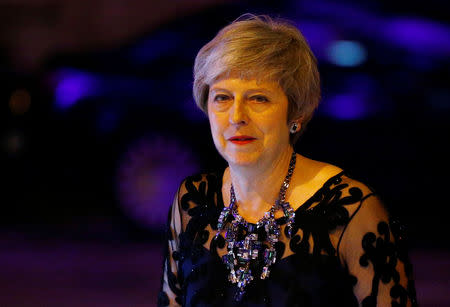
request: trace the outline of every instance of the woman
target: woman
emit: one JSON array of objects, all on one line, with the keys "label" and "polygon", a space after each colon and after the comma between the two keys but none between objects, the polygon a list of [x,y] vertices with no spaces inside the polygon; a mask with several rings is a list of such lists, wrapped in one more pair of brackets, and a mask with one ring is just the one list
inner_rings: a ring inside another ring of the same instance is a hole
[{"label": "woman", "polygon": [[217,36],[200,50],[195,61],[194,76],[194,96],[197,104],[208,116],[214,144],[229,166],[224,170],[213,174],[200,174],[186,178],[180,187],[170,212],[167,249],[163,270],[162,287],[158,301],[158,305],[213,306],[410,306],[416,304],[410,264],[404,251],[398,224],[392,221],[380,200],[372,190],[362,183],[349,177],[339,167],[307,158],[294,152],[293,147],[309,121],[320,100],[319,76],[315,58],[301,33],[293,25],[266,17],[245,16],[222,29]]}]

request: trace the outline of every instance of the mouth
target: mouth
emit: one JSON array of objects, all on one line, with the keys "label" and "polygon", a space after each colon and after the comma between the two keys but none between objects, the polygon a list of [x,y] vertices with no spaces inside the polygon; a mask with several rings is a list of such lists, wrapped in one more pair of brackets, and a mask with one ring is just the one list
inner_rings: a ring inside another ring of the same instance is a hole
[{"label": "mouth", "polygon": [[256,138],[249,136],[242,135],[240,136],[234,136],[229,138],[228,140],[233,143],[235,144],[242,145],[247,144],[255,140],[256,140]]}]

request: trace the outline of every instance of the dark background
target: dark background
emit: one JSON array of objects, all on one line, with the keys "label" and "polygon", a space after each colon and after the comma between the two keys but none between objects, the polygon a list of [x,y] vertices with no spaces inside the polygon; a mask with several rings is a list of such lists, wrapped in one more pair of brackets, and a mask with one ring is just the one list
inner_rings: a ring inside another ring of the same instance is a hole
[{"label": "dark background", "polygon": [[266,14],[290,19],[300,28],[317,56],[322,79],[323,98],[319,109],[295,150],[311,158],[335,164],[375,189],[388,206],[406,225],[416,277],[419,302],[423,306],[450,306],[445,290],[449,285],[448,274],[450,270],[447,223],[448,155],[450,100],[449,80],[450,30],[446,1],[431,0],[426,2],[384,1],[275,1],[102,1],[0,0],[0,139],[2,212],[0,216],[0,306],[141,306],[154,304],[159,284],[163,229],[168,208],[181,180],[191,173],[216,169],[225,165],[214,149],[206,117],[196,108],[191,95],[193,61],[198,50],[216,34],[219,29],[244,13]]}]

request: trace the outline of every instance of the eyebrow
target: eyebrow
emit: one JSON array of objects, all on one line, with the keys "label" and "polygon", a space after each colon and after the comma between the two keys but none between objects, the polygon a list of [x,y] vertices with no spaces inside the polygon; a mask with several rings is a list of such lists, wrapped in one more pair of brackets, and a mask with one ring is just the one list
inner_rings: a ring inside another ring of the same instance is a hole
[{"label": "eyebrow", "polygon": [[228,90],[223,88],[212,87],[211,89],[210,87],[210,91],[212,92],[221,91],[227,91],[228,93]]},{"label": "eyebrow", "polygon": [[[272,91],[261,88],[255,88],[253,89],[249,89],[245,92],[247,93],[262,92],[268,94],[272,94]],[[215,92],[220,91],[230,92],[229,90],[222,88],[220,88],[214,87],[210,89],[211,92]]]}]

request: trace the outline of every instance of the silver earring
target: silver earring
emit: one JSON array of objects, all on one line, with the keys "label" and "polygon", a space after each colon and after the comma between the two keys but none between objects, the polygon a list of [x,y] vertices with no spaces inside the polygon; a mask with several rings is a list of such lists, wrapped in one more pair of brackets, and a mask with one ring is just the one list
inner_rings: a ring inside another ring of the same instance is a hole
[{"label": "silver earring", "polygon": [[290,133],[294,134],[295,133],[296,133],[298,128],[298,124],[294,122],[291,126],[290,131]]}]

